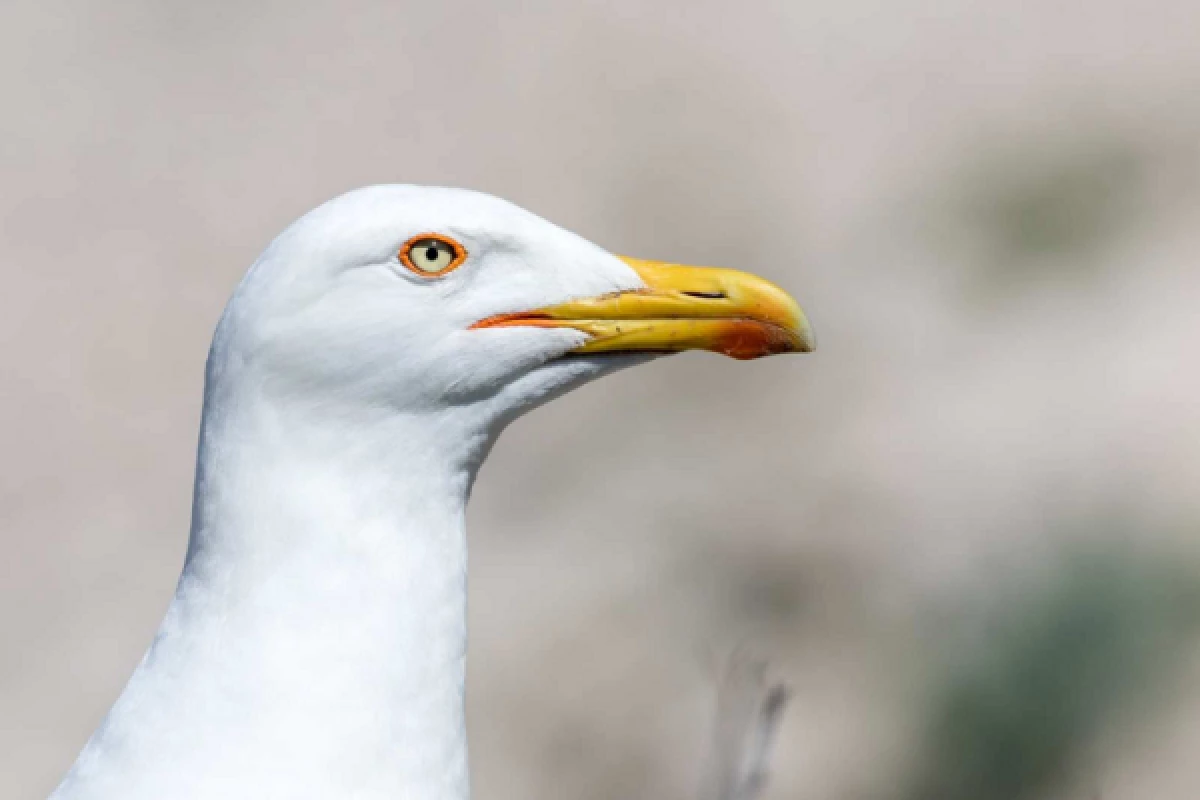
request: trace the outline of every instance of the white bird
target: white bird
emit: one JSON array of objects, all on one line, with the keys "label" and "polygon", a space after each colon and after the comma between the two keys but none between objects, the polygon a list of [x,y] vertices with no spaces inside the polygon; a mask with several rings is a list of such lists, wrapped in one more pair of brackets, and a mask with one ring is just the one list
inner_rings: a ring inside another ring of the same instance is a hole
[{"label": "white bird", "polygon": [[812,333],[800,309],[782,289],[745,273],[620,258],[503,200],[464,190],[395,185],[354,190],[306,214],[271,243],[239,284],[219,323],[209,352],[189,543],[181,578],[158,633],[127,686],[52,797],[56,800],[463,800],[469,796],[464,704],[466,577],[465,507],[476,472],[502,428],[520,413],[603,374],[671,350],[710,349],[741,358],[812,349]]}]

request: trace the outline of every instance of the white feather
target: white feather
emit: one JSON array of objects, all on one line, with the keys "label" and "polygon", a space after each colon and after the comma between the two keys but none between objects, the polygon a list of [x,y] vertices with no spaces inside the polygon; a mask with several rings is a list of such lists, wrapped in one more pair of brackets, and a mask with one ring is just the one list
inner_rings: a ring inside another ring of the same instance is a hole
[{"label": "white feather", "polygon": [[[462,800],[468,796],[467,748],[463,715],[466,580],[465,507],[475,473],[501,428],[523,410],[639,357],[556,359],[583,341],[581,332],[532,328],[468,330],[479,318],[642,285],[630,267],[590,243],[499,199],[466,191],[383,185],[345,194],[305,216],[272,242],[239,286],[218,327],[209,356],[189,547],[179,586],[155,640],[121,696],[54,795],[55,800],[268,800],[272,798]],[[470,256],[460,268],[435,281],[414,276],[396,261],[402,242],[427,231],[448,234],[464,244]]]}]

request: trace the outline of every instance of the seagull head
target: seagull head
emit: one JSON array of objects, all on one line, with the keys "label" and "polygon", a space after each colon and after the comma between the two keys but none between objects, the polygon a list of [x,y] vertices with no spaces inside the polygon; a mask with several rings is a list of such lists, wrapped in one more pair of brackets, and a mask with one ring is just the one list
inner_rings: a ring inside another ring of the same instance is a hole
[{"label": "seagull head", "polygon": [[464,693],[467,546],[464,524],[471,484],[499,431],[521,412],[609,371],[665,353],[699,348],[742,358],[811,350],[813,337],[801,310],[783,290],[746,273],[621,258],[502,200],[469,191],[380,185],[345,194],[304,215],[271,243],[239,284],[218,325],[209,354],[188,554],[172,605],[148,655],[55,798],[412,797],[464,800],[468,795]]},{"label": "seagull head", "polygon": [[474,191],[389,184],[356,190],[327,202],[299,219],[273,241],[240,284],[219,326],[210,363],[210,383],[229,370],[253,373],[253,383],[271,394],[326,407],[351,404],[410,413],[467,408],[489,422],[504,421],[541,402],[603,374],[660,354],[697,348],[742,359],[813,349],[813,334],[800,308],[783,290],[756,276],[730,270],[682,266],[617,256],[511,203]]}]

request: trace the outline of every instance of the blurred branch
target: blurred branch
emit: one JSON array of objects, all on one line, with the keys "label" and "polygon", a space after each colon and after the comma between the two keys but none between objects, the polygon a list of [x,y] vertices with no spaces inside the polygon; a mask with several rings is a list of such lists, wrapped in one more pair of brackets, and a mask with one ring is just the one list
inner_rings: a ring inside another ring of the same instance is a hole
[{"label": "blurred branch", "polygon": [[754,660],[736,652],[730,659],[718,688],[716,714],[712,743],[699,796],[700,800],[754,800],[760,796],[769,776],[768,766],[772,745],[788,700],[788,692],[784,684],[767,682],[765,661]]}]

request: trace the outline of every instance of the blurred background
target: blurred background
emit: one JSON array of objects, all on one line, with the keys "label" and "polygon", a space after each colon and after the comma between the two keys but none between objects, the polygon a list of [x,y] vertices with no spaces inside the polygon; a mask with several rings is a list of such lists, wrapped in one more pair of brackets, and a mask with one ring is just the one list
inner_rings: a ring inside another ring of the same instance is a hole
[{"label": "blurred background", "polygon": [[1200,5],[1192,0],[1095,0],[1087,4],[853,0],[726,3],[82,2],[8,0],[0,11],[0,270],[0,642],[0,797],[41,798],[56,784],[139,660],[171,595],[185,547],[204,358],[220,309],[244,270],[276,232],[312,206],[355,186],[389,181],[467,186],[503,196],[620,254],[750,269],[787,286],[807,309],[821,341],[815,355],[742,364],[708,354],[686,354],[588,386],[513,425],[486,464],[472,500],[469,713],[475,795],[492,800],[693,797],[723,661],[735,649],[762,653],[791,690],[766,797],[811,800],[1189,800],[1200,795],[1199,531],[1200,498]]}]

